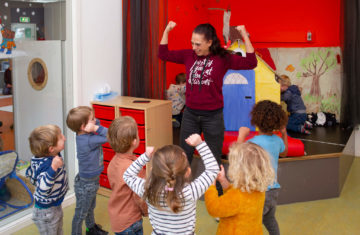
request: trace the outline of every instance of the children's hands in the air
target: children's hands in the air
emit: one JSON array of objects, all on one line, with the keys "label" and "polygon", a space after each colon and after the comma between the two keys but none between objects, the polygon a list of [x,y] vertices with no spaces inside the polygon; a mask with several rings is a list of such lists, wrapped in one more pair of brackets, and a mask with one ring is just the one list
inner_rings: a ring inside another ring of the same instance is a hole
[{"label": "children's hands in the air", "polygon": [[167,25],[165,30],[168,32],[170,32],[176,25],[176,23],[172,21],[169,21],[168,25]]},{"label": "children's hands in the air", "polygon": [[63,164],[63,159],[57,155],[53,158],[51,166],[54,171],[57,171],[59,167],[60,168]]},{"label": "children's hands in the air", "polygon": [[154,151],[154,147],[153,146],[149,146],[147,147],[146,148],[146,153],[145,151],[146,157],[147,155],[150,159],[152,156]]},{"label": "children's hands in the air", "polygon": [[191,135],[186,139],[185,140],[188,145],[195,147],[203,142],[202,141],[202,140],[200,135],[198,134],[193,134]]},{"label": "children's hands in the air", "polygon": [[239,130],[239,135],[241,135],[245,137],[247,137],[249,135],[250,131],[251,130],[247,127],[240,127]]},{"label": "children's hands in the air", "polygon": [[99,127],[100,126],[95,125],[95,123],[93,122],[88,122],[84,129],[84,131],[88,133],[95,132],[96,132]]}]

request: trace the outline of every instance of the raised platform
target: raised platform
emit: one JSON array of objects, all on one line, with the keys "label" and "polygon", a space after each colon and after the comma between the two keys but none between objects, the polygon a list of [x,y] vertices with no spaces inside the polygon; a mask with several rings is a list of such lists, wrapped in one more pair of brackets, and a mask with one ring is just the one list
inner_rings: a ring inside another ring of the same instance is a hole
[{"label": "raised platform", "polygon": [[[351,134],[352,130],[343,129],[339,125],[331,127],[315,127],[312,131],[312,135],[305,135],[297,133],[289,133],[290,137],[301,139],[304,143],[306,155],[301,157],[289,157],[279,159],[278,176],[278,180],[281,186],[280,196],[279,194],[278,204],[283,204],[331,198],[339,196],[354,158],[354,156],[348,155],[342,153]],[[193,158],[192,167],[193,176],[198,176],[204,169],[202,162],[199,158]],[[178,143],[178,135],[179,129],[174,129],[174,143]],[[226,171],[228,167],[228,161],[224,158],[222,161]]]}]

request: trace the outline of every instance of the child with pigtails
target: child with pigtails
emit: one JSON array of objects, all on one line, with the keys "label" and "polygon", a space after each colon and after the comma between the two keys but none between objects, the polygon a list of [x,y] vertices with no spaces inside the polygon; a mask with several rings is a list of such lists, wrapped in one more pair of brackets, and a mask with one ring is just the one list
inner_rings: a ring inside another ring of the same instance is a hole
[{"label": "child with pigtails", "polygon": [[[216,160],[208,146],[201,138],[199,134],[192,134],[186,140],[187,144],[196,148],[204,162],[205,170],[200,176],[191,182],[191,170],[185,153],[183,149],[174,145],[168,145],[159,149],[153,154],[153,147],[147,147],[146,152],[135,161],[131,165],[125,172],[123,176],[125,182],[136,194],[145,199],[148,206],[149,219],[153,229],[152,235],[161,234],[194,234],[196,217],[196,201],[200,198],[215,179],[219,171],[219,168]],[[137,175],[144,165],[151,161],[151,172],[146,180],[139,177]]]}]

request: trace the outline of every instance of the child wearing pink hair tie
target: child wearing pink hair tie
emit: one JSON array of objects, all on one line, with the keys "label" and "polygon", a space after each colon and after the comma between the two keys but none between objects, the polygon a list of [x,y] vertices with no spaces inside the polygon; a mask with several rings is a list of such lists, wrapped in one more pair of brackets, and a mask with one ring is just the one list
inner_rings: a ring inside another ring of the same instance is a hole
[{"label": "child wearing pink hair tie", "polygon": [[[146,152],[139,157],[125,172],[123,178],[127,185],[139,196],[145,199],[148,206],[149,219],[153,229],[152,235],[159,234],[194,234],[195,229],[196,211],[196,201],[200,198],[215,179],[219,170],[217,162],[211,151],[207,145],[198,134],[192,134],[186,140],[187,144],[196,148],[204,162],[205,170],[198,178],[191,182],[191,170],[184,150],[178,146],[174,145],[168,145],[159,149],[153,154],[153,147],[147,147]],[[136,176],[143,166],[151,160],[151,172],[146,180]]]}]

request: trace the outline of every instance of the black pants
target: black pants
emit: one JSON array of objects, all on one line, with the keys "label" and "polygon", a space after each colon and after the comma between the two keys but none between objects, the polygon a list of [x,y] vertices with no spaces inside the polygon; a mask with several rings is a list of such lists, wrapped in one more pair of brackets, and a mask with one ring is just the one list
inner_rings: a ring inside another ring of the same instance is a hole
[{"label": "black pants", "polygon": [[[184,150],[187,156],[190,166],[193,158],[194,147],[188,145],[185,141],[186,138],[195,133],[199,134],[203,133],[205,141],[214,155],[220,167],[221,161],[222,149],[224,138],[224,132],[225,128],[224,123],[223,114],[222,109],[210,116],[202,116],[196,115],[190,111],[186,108],[185,108],[182,119],[180,134],[180,145]],[[216,185],[220,196],[222,193],[222,189],[218,181]]]}]

